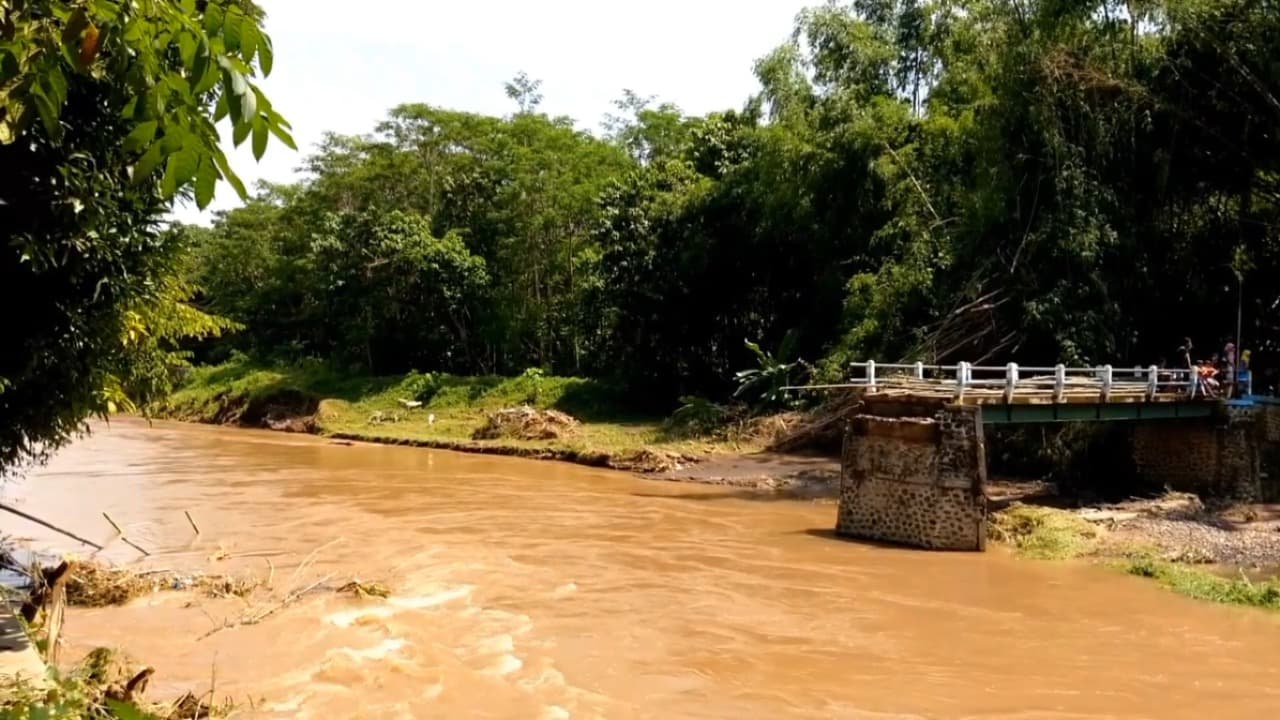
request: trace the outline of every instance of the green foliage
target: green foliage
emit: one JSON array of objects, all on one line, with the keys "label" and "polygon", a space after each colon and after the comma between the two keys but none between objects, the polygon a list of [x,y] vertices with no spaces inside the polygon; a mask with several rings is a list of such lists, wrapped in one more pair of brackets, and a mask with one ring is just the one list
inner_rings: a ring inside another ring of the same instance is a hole
[{"label": "green foliage", "polygon": [[159,716],[143,710],[134,704],[104,699],[102,683],[83,665],[68,672],[49,669],[49,683],[53,688],[36,688],[22,682],[5,687],[6,703],[0,710],[0,720],[159,720]]},{"label": "green foliage", "polygon": [[1071,512],[1052,508],[1019,504],[1012,506],[992,515],[987,531],[992,539],[1011,545],[1020,553],[1037,559],[1060,560],[1075,558],[1091,554],[1098,548],[1099,530],[1086,520]]},{"label": "green foliage", "polygon": [[680,399],[680,406],[672,413],[668,426],[682,435],[693,436],[704,435],[723,426],[729,415],[729,410],[724,406],[698,396],[685,396]]},{"label": "green foliage", "polygon": [[546,377],[546,373],[540,368],[528,368],[519,376],[518,380],[529,388],[522,403],[536,406],[539,402],[544,378]]},{"label": "green foliage", "polygon": [[[273,62],[272,42],[260,27],[260,10],[243,0],[158,0],[149,2],[42,0],[15,0],[0,9],[0,107],[0,146],[17,142],[37,119],[49,141],[61,143],[72,119],[62,117],[73,106],[73,85],[89,83],[108,89],[104,102],[121,117],[124,153],[136,159],[131,173],[133,183],[149,183],[160,169],[158,188],[166,200],[190,187],[200,208],[209,205],[217,180],[226,179],[244,196],[242,185],[227,162],[215,123],[225,117],[238,146],[252,131],[255,158],[263,157],[269,132],[292,148],[289,125],[251,80],[258,71],[269,75]],[[207,111],[216,100],[213,117]]]},{"label": "green foliage", "polygon": [[745,340],[745,346],[755,357],[759,367],[738,371],[734,377],[739,386],[733,396],[737,399],[755,401],[766,407],[783,405],[787,400],[789,392],[783,389],[793,384],[796,372],[806,367],[802,360],[793,359],[797,341],[797,334],[792,330],[785,337],[775,354],[762,350],[759,344]]},{"label": "green foliage", "polygon": [[1147,555],[1140,555],[1127,561],[1124,568],[1129,574],[1153,579],[1165,587],[1192,598],[1227,604],[1250,606],[1280,611],[1280,578],[1269,581],[1252,581],[1242,574],[1236,578],[1227,578],[1203,569],[1189,567],[1156,559]]},{"label": "green foliage", "polygon": [[231,130],[259,123],[287,141],[287,126],[250,80],[258,68],[265,72],[271,64],[271,43],[260,27],[260,13],[251,3],[228,0],[151,0],[147,2],[20,0],[0,5],[0,189],[0,284],[16,303],[6,317],[5,342],[0,345],[0,473],[49,452],[80,430],[85,417],[131,407],[168,389],[174,371],[186,362],[178,341],[219,335],[234,325],[203,313],[190,303],[197,291],[186,266],[191,236],[182,230],[161,231],[159,223],[175,197],[189,196],[206,205],[219,178],[238,184],[218,146],[217,118],[228,108]]},{"label": "green foliage", "polygon": [[[1017,362],[1024,364],[1157,363],[1189,332],[1200,346],[1214,347],[1230,333],[1238,288],[1243,286],[1246,339],[1260,360],[1280,349],[1280,336],[1266,318],[1280,297],[1272,278],[1280,269],[1280,140],[1275,133],[1280,16],[1249,0],[1030,2],[923,0],[860,0],[816,7],[799,15],[791,38],[755,64],[762,91],[738,109],[691,118],[671,104],[627,90],[604,122],[603,140],[540,112],[541,83],[521,73],[505,88],[518,107],[507,117],[488,117],[414,104],[397,107],[370,137],[330,137],[307,162],[307,182],[266,189],[245,208],[223,215],[200,243],[198,279],[211,308],[247,326],[234,346],[266,356],[310,355],[393,374],[415,367],[469,374],[517,373],[526,367],[612,378],[665,414],[684,395],[726,398],[738,388],[777,405],[790,358],[764,363],[744,338],[775,348],[795,329],[795,357],[818,358],[817,377],[837,381],[854,359]],[[385,237],[374,227],[397,212],[416,219],[384,236],[457,238],[446,262],[414,282],[406,268],[358,263],[365,239]]]},{"label": "green foliage", "polygon": [[407,374],[401,385],[409,399],[425,403],[430,402],[443,387],[443,378],[434,373],[419,373],[414,371]]}]

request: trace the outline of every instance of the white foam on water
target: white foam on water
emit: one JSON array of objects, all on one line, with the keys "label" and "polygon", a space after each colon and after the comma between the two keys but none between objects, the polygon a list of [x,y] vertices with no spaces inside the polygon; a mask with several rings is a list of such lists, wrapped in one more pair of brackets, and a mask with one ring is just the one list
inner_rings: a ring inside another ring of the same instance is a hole
[{"label": "white foam on water", "polygon": [[562,707],[555,705],[544,707],[540,715],[540,720],[569,720],[571,717],[569,711]]},{"label": "white foam on water", "polygon": [[530,692],[541,689],[551,688],[556,689],[566,687],[566,681],[564,675],[558,670],[548,665],[545,667],[535,676],[523,679],[517,683],[523,689]]},{"label": "white foam on water", "polygon": [[403,638],[388,638],[372,648],[360,649],[345,647],[336,649],[329,654],[339,653],[356,661],[377,660],[382,660],[404,648],[408,644]]},{"label": "white foam on water", "polygon": [[399,597],[393,596],[387,600],[387,604],[402,609],[423,609],[440,605],[451,601],[470,596],[475,586],[464,585],[425,595]]},{"label": "white foam on water", "polygon": [[425,595],[401,597],[393,597],[377,605],[336,612],[324,617],[327,623],[342,628],[346,628],[360,622],[375,619],[386,619],[403,610],[420,610],[438,606],[451,601],[467,597],[471,594],[474,588],[470,586],[460,586]]},{"label": "white foam on water", "polygon": [[265,705],[264,709],[269,712],[278,713],[296,713],[300,711],[304,702],[311,698],[311,692],[304,692],[300,694],[292,696],[284,700]]},{"label": "white foam on water", "polygon": [[476,646],[476,652],[480,654],[510,654],[514,652],[514,643],[511,635],[505,634],[500,634],[483,640]]},{"label": "white foam on water", "polygon": [[443,683],[433,683],[425,688],[423,692],[423,698],[427,700],[434,700],[438,699],[445,689]]},{"label": "white foam on water", "polygon": [[575,593],[578,589],[576,582],[569,582],[555,588],[554,592],[554,596],[559,597],[563,597]]},{"label": "white foam on water", "polygon": [[523,661],[514,655],[510,654],[503,654],[490,666],[484,672],[487,674],[502,677],[515,673],[522,669],[524,665]]}]

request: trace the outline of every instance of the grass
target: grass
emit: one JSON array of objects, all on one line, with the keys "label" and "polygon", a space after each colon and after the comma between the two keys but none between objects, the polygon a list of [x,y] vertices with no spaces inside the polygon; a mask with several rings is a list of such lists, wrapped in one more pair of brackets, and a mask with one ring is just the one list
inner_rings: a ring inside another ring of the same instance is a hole
[{"label": "grass", "polygon": [[1016,504],[991,515],[988,527],[989,536],[993,539],[1010,545],[1020,554],[1037,559],[1062,560],[1086,556],[1095,553],[1099,546],[1100,532],[1094,525],[1072,513],[1052,508],[1030,505]]},{"label": "grass", "polygon": [[1218,603],[1256,607],[1280,611],[1280,579],[1265,581],[1252,581],[1242,575],[1237,578],[1224,577],[1203,569],[1161,560],[1145,555],[1139,555],[1124,562],[1122,569],[1131,575],[1153,579],[1162,586],[1189,597]]},{"label": "grass", "polygon": [[[680,437],[670,432],[662,419],[630,411],[619,388],[590,379],[544,375],[534,370],[517,377],[474,377],[432,373],[385,377],[356,376],[317,362],[283,366],[264,365],[241,356],[221,365],[195,368],[179,390],[151,410],[157,416],[199,422],[256,424],[264,409],[274,404],[294,404],[299,413],[315,411],[317,432],[346,438],[434,445],[465,450],[543,451],[564,455],[563,459],[614,457],[650,450],[685,455],[719,451],[755,449],[751,443]],[[496,410],[522,405],[563,411],[582,421],[581,431],[570,437],[546,441],[502,440],[477,442],[471,435]],[[400,400],[422,401],[423,406],[407,410]]]},{"label": "grass", "polygon": [[1157,557],[1150,548],[1134,544],[1104,543],[1104,531],[1069,511],[1033,505],[1015,504],[990,515],[988,528],[991,539],[1010,545],[1019,555],[1044,560],[1064,560],[1089,558],[1130,575],[1152,579],[1163,587],[1191,598],[1225,604],[1280,610],[1280,579],[1252,581],[1242,575],[1237,578],[1225,577],[1206,568]]}]

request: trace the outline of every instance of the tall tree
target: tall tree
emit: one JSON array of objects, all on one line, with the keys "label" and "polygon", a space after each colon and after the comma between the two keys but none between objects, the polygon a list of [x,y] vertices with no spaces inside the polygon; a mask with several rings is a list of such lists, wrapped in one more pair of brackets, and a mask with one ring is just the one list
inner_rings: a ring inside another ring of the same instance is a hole
[{"label": "tall tree", "polygon": [[216,121],[224,117],[237,142],[252,137],[256,156],[264,153],[270,134],[291,145],[287,125],[250,78],[271,71],[273,49],[255,5],[231,0],[66,1],[12,0],[0,7],[0,194],[0,283],[22,308],[10,314],[0,355],[0,472],[48,452],[79,431],[86,416],[104,413],[164,389],[174,339],[217,332],[223,325],[183,303],[193,289],[177,279],[185,234],[160,232],[160,217],[177,195],[193,196],[201,206],[210,202],[219,178],[240,187],[219,147]]}]

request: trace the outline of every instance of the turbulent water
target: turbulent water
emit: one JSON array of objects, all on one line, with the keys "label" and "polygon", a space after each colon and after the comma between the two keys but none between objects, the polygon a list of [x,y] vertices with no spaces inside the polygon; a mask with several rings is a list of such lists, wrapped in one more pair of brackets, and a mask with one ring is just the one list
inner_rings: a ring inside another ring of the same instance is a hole
[{"label": "turbulent water", "polygon": [[[839,541],[830,535],[835,509],[827,504],[742,498],[724,489],[648,481],[579,467],[403,448],[335,444],[317,438],[195,426],[116,421],[58,454],[50,465],[4,488],[4,496],[24,509],[98,541],[113,536],[103,511],[123,526],[132,541],[153,553],[145,566],[270,576],[277,594],[321,580],[330,588],[354,578],[384,582],[395,592],[388,602],[315,592],[260,622],[199,637],[247,611],[237,600],[201,600],[180,592],[152,596],[127,607],[71,612],[66,631],[73,653],[101,644],[122,646],[157,669],[152,696],[208,689],[237,699],[248,717],[677,718],[1259,718],[1280,716],[1280,619],[1262,612],[1202,604],[1164,591],[1150,583],[1092,567],[1015,560],[1002,553],[934,554]],[[2,529],[58,550],[75,548],[38,527],[6,517]],[[117,563],[135,560],[138,553],[116,540],[104,554]],[[189,510],[202,531],[197,539],[183,512]]]}]

